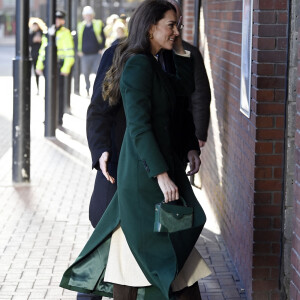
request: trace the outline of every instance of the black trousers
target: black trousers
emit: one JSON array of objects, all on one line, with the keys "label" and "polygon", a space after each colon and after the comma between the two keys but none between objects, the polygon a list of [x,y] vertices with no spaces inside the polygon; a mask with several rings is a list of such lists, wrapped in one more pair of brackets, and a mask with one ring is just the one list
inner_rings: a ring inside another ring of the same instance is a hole
[{"label": "black trousers", "polygon": [[32,65],[34,73],[36,80],[37,89],[39,92],[39,75],[35,73],[36,69],[37,57],[33,57],[35,58],[32,58]]}]

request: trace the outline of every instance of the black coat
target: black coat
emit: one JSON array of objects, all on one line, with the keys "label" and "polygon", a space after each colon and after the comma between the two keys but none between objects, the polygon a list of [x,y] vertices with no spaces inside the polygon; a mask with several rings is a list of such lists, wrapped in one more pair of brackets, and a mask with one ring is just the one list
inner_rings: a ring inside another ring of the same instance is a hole
[{"label": "black coat", "polygon": [[195,133],[198,139],[203,141],[207,141],[207,135],[210,117],[210,108],[211,96],[210,87],[205,67],[202,56],[198,48],[184,41],[183,40],[183,45],[184,49],[190,51],[193,59],[194,65],[194,73],[195,89],[190,99],[191,109],[193,117],[195,128],[196,129]]},{"label": "black coat", "polygon": [[[92,159],[92,167],[98,169],[93,192],[90,203],[89,216],[91,223],[95,227],[103,214],[117,188],[117,182],[113,184],[106,180],[99,168],[99,159],[102,153],[106,151],[110,153],[110,159],[108,165],[108,172],[115,178],[117,178],[117,165],[121,146],[126,126],[126,121],[123,107],[121,99],[116,106],[109,106],[107,101],[104,101],[102,97],[102,84],[106,73],[111,65],[115,49],[117,45],[114,45],[108,49],[104,53],[98,70],[94,85],[93,94],[87,113],[87,137]],[[174,124],[176,136],[171,139],[177,142],[173,146],[180,159],[185,162],[188,150],[199,150],[191,114],[188,110],[189,103],[186,98],[178,97],[176,100],[176,109],[175,113],[177,122]],[[175,69],[174,67],[171,50],[163,52],[163,59],[165,62],[165,68],[168,73],[173,73]]]},{"label": "black coat", "polygon": [[30,51],[33,62],[36,63],[39,53],[40,45],[41,47],[41,42],[33,42],[33,40],[35,36],[39,36],[41,39],[43,34],[42,30],[39,30],[35,32],[31,32],[29,38]]},{"label": "black coat", "polygon": [[94,228],[100,219],[116,190],[117,184],[112,184],[106,180],[99,167],[99,159],[102,153],[106,151],[110,153],[110,159],[108,165],[108,171],[116,180],[117,176],[117,165],[121,146],[126,126],[126,122],[123,107],[121,102],[112,107],[108,105],[108,101],[104,101],[102,95],[102,83],[106,73],[111,66],[116,44],[105,51],[102,57],[98,70],[94,85],[92,98],[87,113],[87,137],[92,159],[92,167],[97,169],[97,173],[93,192],[91,198],[89,212],[89,218]]},{"label": "black coat", "polygon": [[[207,135],[210,117],[210,109],[211,95],[209,82],[206,71],[203,59],[201,54],[198,48],[192,45],[185,41],[183,41],[183,45],[184,49],[190,51],[193,60],[195,89],[192,95],[189,99],[189,108],[193,116],[196,137],[200,140],[205,141],[207,140]],[[175,67],[171,56],[166,53],[164,58],[166,62],[166,71],[169,73],[175,73]]]}]

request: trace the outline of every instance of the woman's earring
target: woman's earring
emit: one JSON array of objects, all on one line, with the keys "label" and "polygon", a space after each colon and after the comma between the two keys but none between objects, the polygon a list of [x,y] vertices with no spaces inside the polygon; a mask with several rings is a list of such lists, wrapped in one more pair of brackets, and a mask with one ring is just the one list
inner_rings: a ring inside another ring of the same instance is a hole
[{"label": "woman's earring", "polygon": [[153,34],[151,33],[149,33],[149,39],[153,39]]}]

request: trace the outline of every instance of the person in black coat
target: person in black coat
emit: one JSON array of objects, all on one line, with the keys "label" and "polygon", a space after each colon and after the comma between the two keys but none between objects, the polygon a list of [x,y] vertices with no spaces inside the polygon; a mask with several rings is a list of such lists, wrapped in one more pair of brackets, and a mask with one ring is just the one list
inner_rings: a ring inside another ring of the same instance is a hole
[{"label": "person in black coat", "polygon": [[[94,84],[92,98],[87,113],[87,137],[92,159],[92,168],[96,169],[97,173],[94,185],[94,189],[91,198],[89,210],[89,218],[92,225],[95,228],[97,224],[111,200],[116,190],[117,186],[106,179],[101,171],[99,163],[99,158],[103,156],[103,153],[111,153],[110,158],[107,165],[109,173],[116,179],[118,159],[126,125],[125,115],[121,101],[116,106],[112,107],[108,106],[108,101],[103,101],[102,94],[102,83],[106,74],[112,63],[114,52],[118,44],[117,42],[112,46],[106,50],[102,57]],[[77,293],[77,300],[102,300],[101,296],[79,293]]]},{"label": "person in black coat", "polygon": [[[193,114],[193,118],[196,131],[195,131],[199,144],[200,148],[204,146],[207,140],[207,135],[210,117],[210,109],[211,95],[209,82],[206,71],[204,63],[203,58],[198,48],[192,45],[185,41],[183,41],[183,45],[184,49],[190,51],[194,62],[194,72],[195,90],[190,99],[189,104],[189,108]],[[182,21],[182,11],[180,5],[177,0],[167,0],[175,6],[178,20]],[[180,27],[184,25],[179,24]]]},{"label": "person in black coat", "polygon": [[114,178],[116,178],[118,160],[122,142],[126,126],[126,120],[121,100],[116,106],[109,106],[108,101],[104,101],[102,97],[102,83],[106,73],[112,64],[113,57],[117,44],[115,44],[106,50],[102,58],[97,74],[94,85],[92,98],[87,113],[87,137],[92,159],[92,168],[96,168],[97,172],[94,188],[90,203],[89,216],[92,226],[95,228],[116,190],[116,185],[107,180],[100,169],[99,160],[103,153],[109,153],[107,168],[110,175]]},{"label": "person in black coat", "polygon": [[183,45],[184,49],[190,51],[192,57],[194,61],[194,70],[195,90],[190,99],[190,107],[193,117],[195,128],[195,134],[199,142],[200,148],[204,146],[207,139],[207,134],[209,125],[210,115],[210,108],[211,96],[210,87],[204,63],[203,58],[198,48],[190,44],[183,40]]},{"label": "person in black coat", "polygon": [[37,90],[37,94],[39,94],[39,76],[36,72],[36,65],[39,53],[39,51],[42,41],[42,37],[43,33],[38,23],[34,22],[31,27],[30,30],[29,43],[31,56],[32,58],[32,64],[34,72],[36,78]]}]

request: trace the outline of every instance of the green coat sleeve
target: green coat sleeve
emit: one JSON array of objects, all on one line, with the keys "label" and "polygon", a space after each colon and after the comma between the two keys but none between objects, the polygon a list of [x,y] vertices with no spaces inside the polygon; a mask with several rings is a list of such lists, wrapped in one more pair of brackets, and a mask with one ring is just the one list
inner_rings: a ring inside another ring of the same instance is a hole
[{"label": "green coat sleeve", "polygon": [[160,150],[153,132],[151,123],[152,115],[152,110],[151,105],[153,94],[153,71],[151,63],[149,59],[146,55],[135,55],[128,60],[124,68],[120,84],[121,91],[126,118],[128,131],[140,160],[143,161],[144,165],[149,177],[154,177],[168,170],[167,164]]}]

